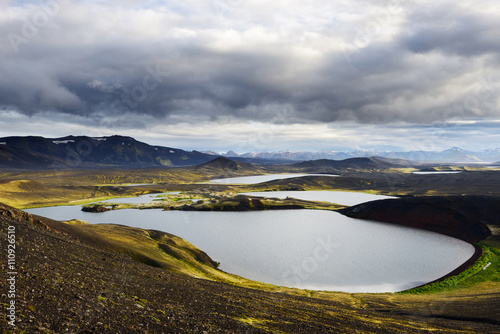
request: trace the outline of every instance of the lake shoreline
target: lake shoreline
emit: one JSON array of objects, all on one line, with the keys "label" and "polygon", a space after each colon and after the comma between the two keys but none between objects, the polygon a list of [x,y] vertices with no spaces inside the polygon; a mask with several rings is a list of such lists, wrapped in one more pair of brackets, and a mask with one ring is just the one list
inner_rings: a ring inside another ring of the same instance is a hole
[{"label": "lake shoreline", "polygon": [[[196,201],[189,204],[181,204],[175,207],[168,206],[168,203],[155,202],[154,204],[144,204],[134,205],[122,204],[112,208],[113,210],[122,209],[146,209],[161,208],[165,210],[198,211],[225,211],[229,212],[240,211],[254,211],[296,209],[319,209],[335,211],[347,216],[344,212],[352,209],[345,206],[335,206],[334,204],[326,205],[322,202],[299,200],[291,198],[283,199],[274,199],[258,197],[253,197],[242,195],[238,195],[231,197],[222,197],[216,200],[209,201],[203,200],[200,204]],[[450,277],[458,275],[470,267],[481,257],[482,251],[469,240],[465,240],[459,236],[441,231],[436,231],[436,223],[431,229],[424,226],[412,226],[400,221],[396,222],[392,221],[384,221],[393,224],[403,226],[408,226],[449,236],[466,241],[474,247],[474,254],[467,260],[459,266],[447,274],[439,278],[416,287],[416,288],[445,280]],[[446,225],[446,221],[440,221],[439,224]],[[396,199],[394,201],[399,202],[404,204],[405,200],[401,201]],[[369,204],[370,202],[359,204],[361,206]],[[364,217],[352,217],[355,218],[367,219]],[[367,218],[370,220],[379,220],[372,218]],[[273,191],[268,193],[273,196]]]},{"label": "lake shoreline", "polygon": [[438,283],[442,282],[451,277],[456,276],[460,274],[473,266],[480,259],[484,252],[481,247],[476,245],[472,245],[475,250],[473,255],[466,261],[461,265],[449,273],[439,278],[421,285],[405,290],[398,292],[399,293],[403,293],[411,290],[420,288],[431,284]]},{"label": "lake shoreline", "polygon": [[[220,242],[215,244],[209,241],[222,237],[224,231],[233,231],[238,229],[238,224],[234,225],[229,223],[238,220],[241,224],[243,218],[248,222],[252,222],[252,224],[245,224],[245,226],[254,226],[253,222],[261,222],[257,225],[261,227],[256,230],[260,231],[266,226],[273,231],[270,235],[276,235],[276,231],[281,234],[286,233],[287,227],[296,230],[295,226],[297,225],[297,229],[301,230],[300,236],[288,236],[288,238],[296,238],[295,242],[300,243],[297,238],[302,238],[304,240],[309,240],[310,247],[305,249],[294,256],[292,260],[281,261],[281,255],[275,258],[280,264],[278,272],[285,273],[298,264],[300,265],[303,261],[307,260],[305,263],[309,265],[312,259],[313,263],[324,258],[311,258],[311,254],[316,255],[314,247],[325,244],[336,247],[342,245],[344,245],[352,248],[351,251],[355,249],[363,249],[363,245],[351,246],[360,243],[356,240],[365,240],[362,238],[372,238],[368,235],[361,237],[367,233],[358,234],[353,232],[368,230],[382,231],[389,228],[392,230],[388,225],[395,225],[393,224],[374,224],[370,222],[364,222],[360,220],[357,222],[352,222],[345,227],[351,226],[354,230],[351,233],[349,229],[334,226],[343,226],[344,220],[349,218],[336,213],[336,216],[333,216],[334,212],[327,212],[324,210],[298,210],[302,212],[295,212],[291,213],[289,209],[278,212],[271,210],[267,213],[263,211],[254,210],[246,214],[237,212],[230,210],[214,211],[210,210],[215,215],[224,215],[218,218],[202,219],[200,214],[204,214],[204,217],[214,217],[213,215],[207,216],[210,212],[197,212],[183,213],[176,210],[168,212],[163,212],[160,210],[152,210],[151,215],[148,214],[149,223],[137,225],[129,225],[147,229],[151,229],[162,230],[179,236],[187,240],[206,252],[215,259],[224,265],[223,270],[256,280],[264,282],[269,282],[273,284],[289,286],[296,286],[294,285],[288,285],[283,280],[285,276],[277,274],[273,279],[279,279],[275,281],[264,279],[260,277],[267,277],[268,273],[262,272],[254,268],[249,271],[234,271],[234,264],[239,262],[235,262],[231,257],[228,259],[223,250],[224,246],[220,246]],[[399,273],[405,272],[406,278],[410,282],[414,276],[415,280],[422,283],[432,280],[445,274],[457,267],[470,258],[474,251],[472,247],[468,246],[470,248],[464,256],[457,257],[456,255],[451,257],[447,250],[442,257],[444,259],[450,259],[450,262],[442,263],[443,264],[435,267],[437,269],[433,274],[427,275],[422,275],[418,270],[420,262],[425,261],[426,257],[421,257],[422,261],[418,260],[417,259],[412,269],[411,267],[404,271],[395,268],[402,268],[401,263],[413,263],[413,260],[408,258],[402,262],[396,259],[390,260],[395,263],[389,266],[382,262],[380,266],[376,265],[372,265],[368,272],[380,272],[380,268],[393,268]],[[386,290],[381,290],[379,284],[392,282],[392,279],[384,279],[376,281],[378,283],[371,283],[361,280],[356,284],[360,287],[371,285],[375,286],[379,285],[375,290],[355,290],[342,290],[339,286],[348,285],[345,280],[336,281],[341,275],[335,275],[335,281],[327,280],[327,273],[325,271],[317,277],[322,277],[323,281],[311,281],[311,283],[300,282],[299,288],[312,289],[306,286],[317,286],[314,289],[333,291],[339,290],[357,292],[361,291],[380,292],[388,291],[389,292],[398,292],[409,288],[413,286],[403,284],[390,287]],[[112,218],[106,218],[108,214],[102,213],[103,214],[91,213],[87,214],[87,220],[84,215],[78,219],[86,220],[92,224],[103,222],[116,223],[124,224],[124,221],[119,219],[128,219],[133,222],[141,220],[141,213],[137,210],[131,210],[127,211],[119,210],[113,210],[109,213],[113,213]],[[384,245],[392,245],[389,249],[406,249],[407,245],[402,245],[396,240],[404,240],[405,238],[399,238],[388,239]],[[284,225],[276,225],[276,223],[269,224],[265,224],[266,220],[262,217],[267,217],[272,214],[271,222],[277,222],[279,217],[285,216]],[[79,208],[72,208],[75,215],[67,214],[56,216],[47,215],[55,219],[69,219],[64,217],[77,217],[75,210]],[[400,252],[402,254],[409,254],[420,253],[420,249],[426,249],[419,246],[414,246],[414,251],[409,250]],[[353,277],[363,277],[363,269],[357,269],[351,268]],[[262,259],[255,262],[254,258],[256,254],[253,254],[252,259],[248,259],[249,263],[264,263],[265,258],[261,253],[257,252]],[[325,226],[321,228],[321,232],[312,228],[320,222]],[[218,224],[213,225],[206,222],[212,222],[227,221],[229,224],[223,225]],[[341,265],[345,264],[346,260],[338,260],[340,266],[337,265],[333,268],[342,268]],[[328,256],[329,248],[317,254]],[[357,239],[352,242],[346,243],[341,241],[351,238]],[[287,280],[294,282],[295,278],[287,274]],[[332,235],[334,239],[325,239],[328,234]],[[361,253],[366,254],[370,253],[369,249],[366,249]],[[43,216],[43,212],[30,212]],[[272,243],[266,242],[266,244],[260,246],[270,245],[275,248]],[[244,250],[235,252],[238,254],[245,254]],[[306,218],[308,218],[312,225],[303,223],[307,222]],[[310,234],[311,238],[304,238],[305,234]],[[376,263],[375,258],[367,262]],[[436,254],[441,254],[441,250],[436,250]],[[358,223],[365,227],[356,227]],[[387,246],[383,246],[379,249],[387,249]],[[342,231],[334,231],[331,229],[340,229]],[[250,272],[256,274],[256,276],[249,275]],[[207,223],[199,225],[199,221]],[[389,253],[387,259],[392,258]],[[229,233],[232,235],[237,235],[237,233]],[[437,235],[431,238],[439,238]],[[337,284],[340,288],[334,288]],[[414,233],[420,234],[420,232],[415,231]],[[221,219],[226,216],[230,218]],[[319,244],[317,238],[321,239]],[[232,245],[229,247],[234,247],[238,245]],[[299,216],[303,218],[293,218]],[[221,226],[225,227],[221,231]],[[232,243],[230,241],[223,244]],[[315,218],[311,218],[313,214]],[[168,225],[164,224],[168,221]],[[207,237],[200,237],[202,235]],[[393,282],[400,282],[396,280]],[[329,285],[332,287],[327,287]]]},{"label": "lake shoreline", "polygon": [[496,219],[500,214],[500,199],[489,196],[428,196],[424,197],[403,197],[396,199],[378,200],[364,203],[339,210],[340,213],[349,217],[413,227],[422,229],[446,235],[474,244],[489,237],[492,233],[487,224],[497,225]]}]

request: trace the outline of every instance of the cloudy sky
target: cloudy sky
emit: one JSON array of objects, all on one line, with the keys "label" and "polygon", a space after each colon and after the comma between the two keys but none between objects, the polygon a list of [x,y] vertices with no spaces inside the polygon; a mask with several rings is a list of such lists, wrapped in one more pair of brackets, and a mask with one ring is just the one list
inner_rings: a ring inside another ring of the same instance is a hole
[{"label": "cloudy sky", "polygon": [[129,135],[148,143],[190,149],[243,152],[276,150],[311,151],[342,149],[442,150],[454,146],[477,150],[500,147],[500,4],[497,0],[475,1],[427,0],[390,1],[264,0],[186,0],[168,1],[102,0],[86,1],[72,0],[12,1],[0,0],[0,136],[21,135],[64,136],[69,134],[99,136],[115,134]]}]

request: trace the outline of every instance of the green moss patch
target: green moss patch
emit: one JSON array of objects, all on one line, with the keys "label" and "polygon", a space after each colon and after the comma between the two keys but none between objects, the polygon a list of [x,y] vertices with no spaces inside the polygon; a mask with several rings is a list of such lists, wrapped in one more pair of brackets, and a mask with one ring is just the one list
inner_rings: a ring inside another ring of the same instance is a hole
[{"label": "green moss patch", "polygon": [[500,282],[500,251],[499,249],[482,246],[483,254],[471,267],[457,275],[447,278],[440,282],[436,282],[412,289],[400,292],[400,294],[408,294],[431,293],[444,292],[459,289],[469,288],[480,283],[489,281]]}]

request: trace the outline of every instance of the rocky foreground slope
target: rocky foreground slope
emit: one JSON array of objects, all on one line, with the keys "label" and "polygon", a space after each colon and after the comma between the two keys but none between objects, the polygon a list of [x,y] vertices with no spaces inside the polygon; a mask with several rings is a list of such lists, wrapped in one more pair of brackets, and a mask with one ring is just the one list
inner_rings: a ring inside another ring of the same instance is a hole
[{"label": "rocky foreground slope", "polygon": [[[79,236],[64,224],[24,213],[11,207],[0,205],[0,237],[4,246],[9,229],[15,231],[16,256],[15,299],[7,296],[6,280],[2,279],[1,288],[3,306],[0,310],[0,327],[7,333],[145,333],[394,333],[426,333],[430,331],[441,333],[500,333],[500,290],[497,285],[481,287],[463,293],[416,296],[385,294],[309,293],[290,289],[287,293],[269,292],[239,287],[206,279],[199,279],[142,263],[125,254],[118,253],[101,238],[99,243],[94,243],[91,235]],[[7,308],[11,300],[15,301],[15,328],[8,323]],[[151,234],[140,230],[137,236],[137,244],[151,239]],[[8,272],[6,253],[2,250],[2,273]],[[308,294],[312,297],[296,295]]]}]

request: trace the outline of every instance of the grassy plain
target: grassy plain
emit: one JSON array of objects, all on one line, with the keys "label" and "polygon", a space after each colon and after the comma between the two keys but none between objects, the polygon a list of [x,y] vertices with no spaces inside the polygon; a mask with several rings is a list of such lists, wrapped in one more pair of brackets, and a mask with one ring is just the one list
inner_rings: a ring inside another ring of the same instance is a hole
[{"label": "grassy plain", "polygon": [[[162,168],[71,170],[7,171],[0,172],[0,202],[19,208],[85,203],[117,197],[137,196],[142,194],[172,191],[182,191],[190,196],[222,196],[239,192],[289,190],[327,190],[360,191],[370,193],[399,196],[462,195],[483,195],[500,196],[500,172],[491,169],[478,167],[460,167],[463,172],[458,174],[436,175],[420,175],[412,174],[415,168],[399,168],[347,170],[301,168],[290,165],[266,165],[239,169],[204,167]],[[284,173],[314,173],[314,172],[338,174],[343,177],[306,177],[272,181],[254,185],[211,184],[207,182],[212,179],[263,174]],[[459,167],[446,167],[438,166],[434,169],[455,169]]]},{"label": "grassy plain", "polygon": [[[221,176],[221,173],[206,173],[192,169],[172,168],[146,168],[129,170],[115,169],[90,170],[43,171],[21,172],[5,172],[0,175],[0,202],[20,208],[87,203],[98,200],[105,200],[110,198],[136,196],[149,193],[157,193],[171,191],[186,191],[200,189],[197,183],[207,181],[213,177]],[[201,186],[210,191],[213,187]],[[228,171],[225,175],[234,175]],[[216,190],[224,188],[220,185]]]}]

